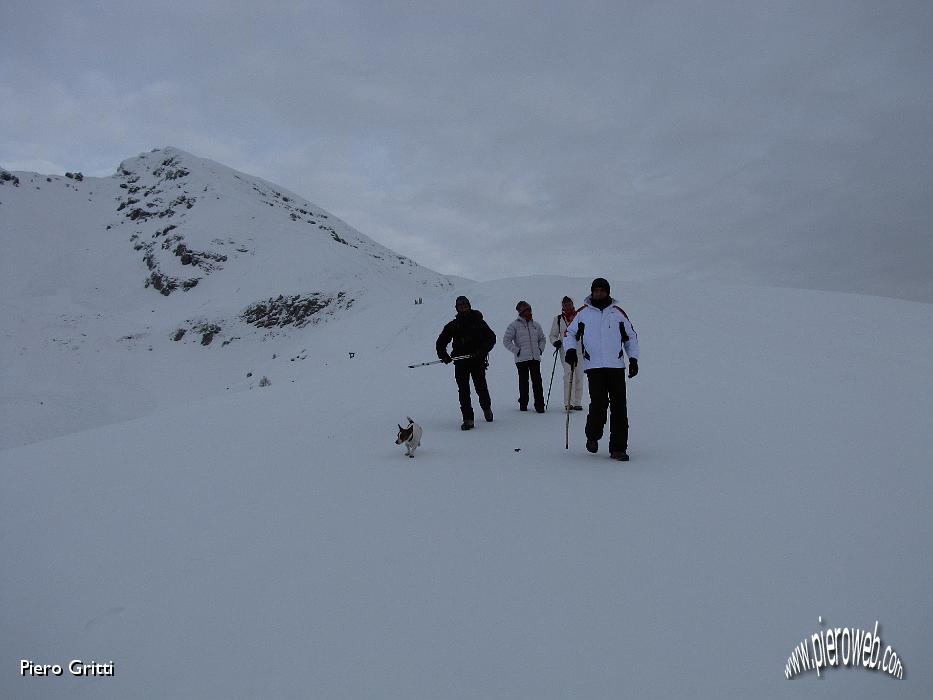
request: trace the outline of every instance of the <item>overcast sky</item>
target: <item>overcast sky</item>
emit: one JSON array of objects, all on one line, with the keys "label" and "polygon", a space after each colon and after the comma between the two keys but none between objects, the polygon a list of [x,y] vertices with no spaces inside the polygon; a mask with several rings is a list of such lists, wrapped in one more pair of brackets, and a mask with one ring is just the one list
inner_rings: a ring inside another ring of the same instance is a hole
[{"label": "overcast sky", "polygon": [[690,2],[441,2],[244,2],[236,1],[0,2],[0,165],[11,169],[110,175],[121,160],[169,144],[278,183],[336,214],[372,238],[438,271],[480,279],[539,273],[603,276],[615,281],[665,275],[876,293],[933,301],[933,2],[705,1]]}]

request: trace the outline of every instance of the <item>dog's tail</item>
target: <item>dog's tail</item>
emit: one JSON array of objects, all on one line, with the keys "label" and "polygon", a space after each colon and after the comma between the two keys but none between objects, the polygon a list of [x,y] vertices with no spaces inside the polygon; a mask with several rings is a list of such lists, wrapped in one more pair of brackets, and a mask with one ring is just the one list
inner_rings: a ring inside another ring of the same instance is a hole
[{"label": "dog's tail", "polygon": [[407,420],[409,421],[409,425],[413,424],[414,422],[412,418],[408,416],[406,416]]}]

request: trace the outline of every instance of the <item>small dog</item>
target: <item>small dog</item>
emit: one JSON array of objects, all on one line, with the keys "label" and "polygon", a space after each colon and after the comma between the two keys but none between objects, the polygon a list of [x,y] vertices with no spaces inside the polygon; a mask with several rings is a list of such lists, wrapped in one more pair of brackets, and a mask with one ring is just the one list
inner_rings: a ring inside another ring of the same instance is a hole
[{"label": "small dog", "polygon": [[400,445],[404,444],[406,449],[406,455],[410,458],[414,457],[415,450],[419,447],[423,431],[421,426],[414,422],[411,417],[406,417],[410,424],[404,428],[398,424],[399,431],[395,444]]}]

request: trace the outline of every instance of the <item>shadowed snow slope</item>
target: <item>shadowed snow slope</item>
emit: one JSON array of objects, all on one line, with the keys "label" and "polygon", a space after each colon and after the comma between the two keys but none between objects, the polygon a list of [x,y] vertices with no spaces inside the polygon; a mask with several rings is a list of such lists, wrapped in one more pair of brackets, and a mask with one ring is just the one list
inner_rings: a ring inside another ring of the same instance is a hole
[{"label": "shadowed snow slope", "polygon": [[[187,403],[141,418],[0,452],[0,668],[0,696],[21,698],[283,697],[360,698],[576,698],[931,697],[931,601],[931,451],[933,306],[833,293],[646,284],[614,286],[641,337],[641,374],[629,383],[632,462],[621,464],[583,450],[583,413],[571,416],[571,449],[564,450],[564,417],[553,395],[546,415],[517,412],[515,365],[501,345],[493,353],[489,376],[496,421],[461,433],[452,368],[439,365],[410,370],[405,365],[433,358],[433,339],[452,312],[454,291],[429,296],[422,305],[391,298],[290,338],[308,359],[264,367],[272,386]],[[833,669],[788,683],[783,670],[791,649],[818,629],[818,615],[826,625],[879,629],[904,662],[905,681],[861,669]],[[462,288],[501,338],[518,298],[529,300],[546,331],[563,293],[581,300],[589,280],[522,278]],[[19,678],[19,659],[66,664],[71,658],[115,662],[114,678]],[[393,444],[395,425],[408,414],[424,426],[423,446],[411,461]]]}]

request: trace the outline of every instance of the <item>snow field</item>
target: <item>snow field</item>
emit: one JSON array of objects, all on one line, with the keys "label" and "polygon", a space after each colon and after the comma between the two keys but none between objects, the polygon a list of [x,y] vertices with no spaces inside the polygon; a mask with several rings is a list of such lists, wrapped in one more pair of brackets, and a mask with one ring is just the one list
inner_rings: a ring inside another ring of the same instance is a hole
[{"label": "snow field", "polygon": [[[451,367],[405,368],[410,363],[433,359],[433,344],[459,293],[466,293],[501,338],[518,298],[528,299],[546,332],[563,293],[581,301],[590,280],[539,277],[484,283],[413,303],[406,297],[395,297],[282,342],[284,355],[307,347],[308,356],[285,381],[270,367],[271,386],[192,402],[138,419],[0,451],[0,612],[2,616],[0,695],[15,697],[536,697],[795,697],[812,695],[811,682],[827,697],[923,697],[933,689],[924,661],[930,647],[930,416],[933,412],[930,305],[866,297],[787,290],[648,284],[613,289],[636,326],[642,346],[641,374],[629,384],[632,463],[621,464],[583,450],[584,412],[572,414],[571,450],[563,450],[564,416],[553,393],[547,415],[517,412],[517,377],[509,352],[497,346],[488,375],[496,421],[462,433]],[[782,672],[791,648],[816,629],[818,614],[836,626],[874,623],[904,659],[905,681],[850,668],[788,682]],[[77,657],[116,662],[116,677],[31,679],[14,676],[20,658],[63,663]],[[413,461],[394,442],[395,425],[408,414],[425,427],[422,445]]]}]

